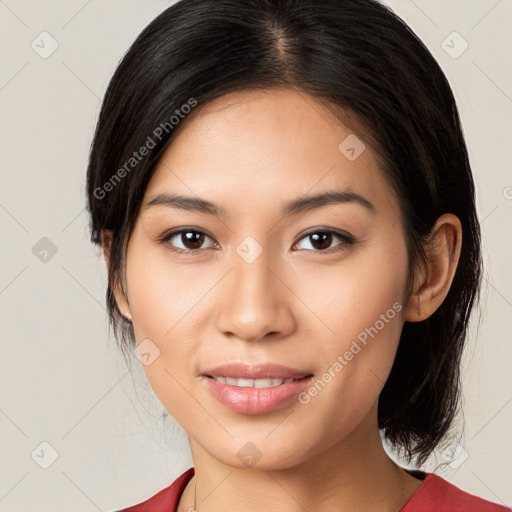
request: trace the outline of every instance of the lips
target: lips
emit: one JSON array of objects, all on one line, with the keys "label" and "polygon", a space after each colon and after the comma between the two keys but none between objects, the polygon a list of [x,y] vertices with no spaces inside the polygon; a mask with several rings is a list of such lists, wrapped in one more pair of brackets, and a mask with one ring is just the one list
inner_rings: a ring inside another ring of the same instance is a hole
[{"label": "lips", "polygon": [[296,369],[276,364],[260,364],[251,366],[240,363],[233,363],[223,365],[204,371],[202,375],[208,377],[225,377],[239,379],[301,379],[314,375],[310,372]]},{"label": "lips", "polygon": [[313,373],[272,363],[254,365],[250,366],[242,363],[232,363],[219,366],[205,371],[201,374],[202,382],[208,392],[222,404],[233,411],[241,414],[252,415],[264,414],[290,406],[294,403],[297,396],[313,379]]}]

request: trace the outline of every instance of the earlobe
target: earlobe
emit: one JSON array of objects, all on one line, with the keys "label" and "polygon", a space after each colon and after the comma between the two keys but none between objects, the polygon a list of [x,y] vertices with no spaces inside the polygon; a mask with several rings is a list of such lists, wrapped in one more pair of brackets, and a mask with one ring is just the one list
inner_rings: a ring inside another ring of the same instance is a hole
[{"label": "earlobe", "polygon": [[427,250],[428,273],[422,276],[421,283],[409,300],[404,319],[411,322],[416,322],[424,320],[432,315],[440,306],[449,292],[458,263],[462,244],[462,229],[460,221],[455,215],[448,213],[439,217],[433,229],[433,236],[432,247]]},{"label": "earlobe", "polygon": [[117,306],[118,310],[125,319],[130,322],[132,321],[131,311],[126,297],[124,293],[120,288],[118,283],[114,280],[110,274],[110,253],[113,236],[112,230],[101,230],[101,243],[104,259],[107,267],[108,277]]}]

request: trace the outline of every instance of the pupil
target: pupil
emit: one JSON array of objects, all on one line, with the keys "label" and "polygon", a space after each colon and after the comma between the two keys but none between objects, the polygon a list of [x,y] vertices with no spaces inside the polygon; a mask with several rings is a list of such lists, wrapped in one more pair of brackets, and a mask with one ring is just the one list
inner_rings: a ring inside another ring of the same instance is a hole
[{"label": "pupil", "polygon": [[[332,235],[329,233],[322,232],[320,235],[316,233],[309,236],[313,239],[312,245],[316,248],[319,249],[324,249],[329,248],[330,244],[331,246],[331,241]],[[318,247],[316,244],[318,244],[319,240],[321,241]]]},{"label": "pupil", "polygon": [[[184,244],[187,248],[191,249],[195,249],[200,247],[202,245],[204,237],[205,236],[200,233],[194,232],[186,232],[182,233],[182,238],[184,235],[185,239]],[[190,243],[192,246],[191,248],[189,245]]]}]

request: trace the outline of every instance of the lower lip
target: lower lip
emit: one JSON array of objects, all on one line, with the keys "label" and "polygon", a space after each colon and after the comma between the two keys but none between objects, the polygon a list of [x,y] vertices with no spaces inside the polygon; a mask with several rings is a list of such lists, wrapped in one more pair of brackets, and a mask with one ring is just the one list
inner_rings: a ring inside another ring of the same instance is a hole
[{"label": "lower lip", "polygon": [[210,377],[203,376],[206,385],[211,393],[224,405],[236,412],[249,415],[264,414],[286,406],[291,404],[297,396],[311,381],[313,377],[307,377],[277,386],[265,388],[239,387],[219,382]]}]

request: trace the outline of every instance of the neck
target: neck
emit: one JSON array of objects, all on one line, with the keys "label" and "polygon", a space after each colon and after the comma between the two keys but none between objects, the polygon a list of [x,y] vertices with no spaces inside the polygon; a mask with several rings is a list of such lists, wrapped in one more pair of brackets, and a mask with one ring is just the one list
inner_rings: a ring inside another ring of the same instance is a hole
[{"label": "neck", "polygon": [[324,512],[363,510],[370,512],[398,512],[422,483],[397,466],[384,451],[376,422],[376,409],[347,437],[294,466],[283,469],[273,469],[241,468],[225,464],[209,455],[200,445],[190,438],[195,475],[185,490],[180,501],[178,512],[185,512],[194,506],[195,497],[197,512],[219,512],[227,510],[236,510],[240,512],[252,512],[278,509],[283,512],[299,512],[320,510]]}]

